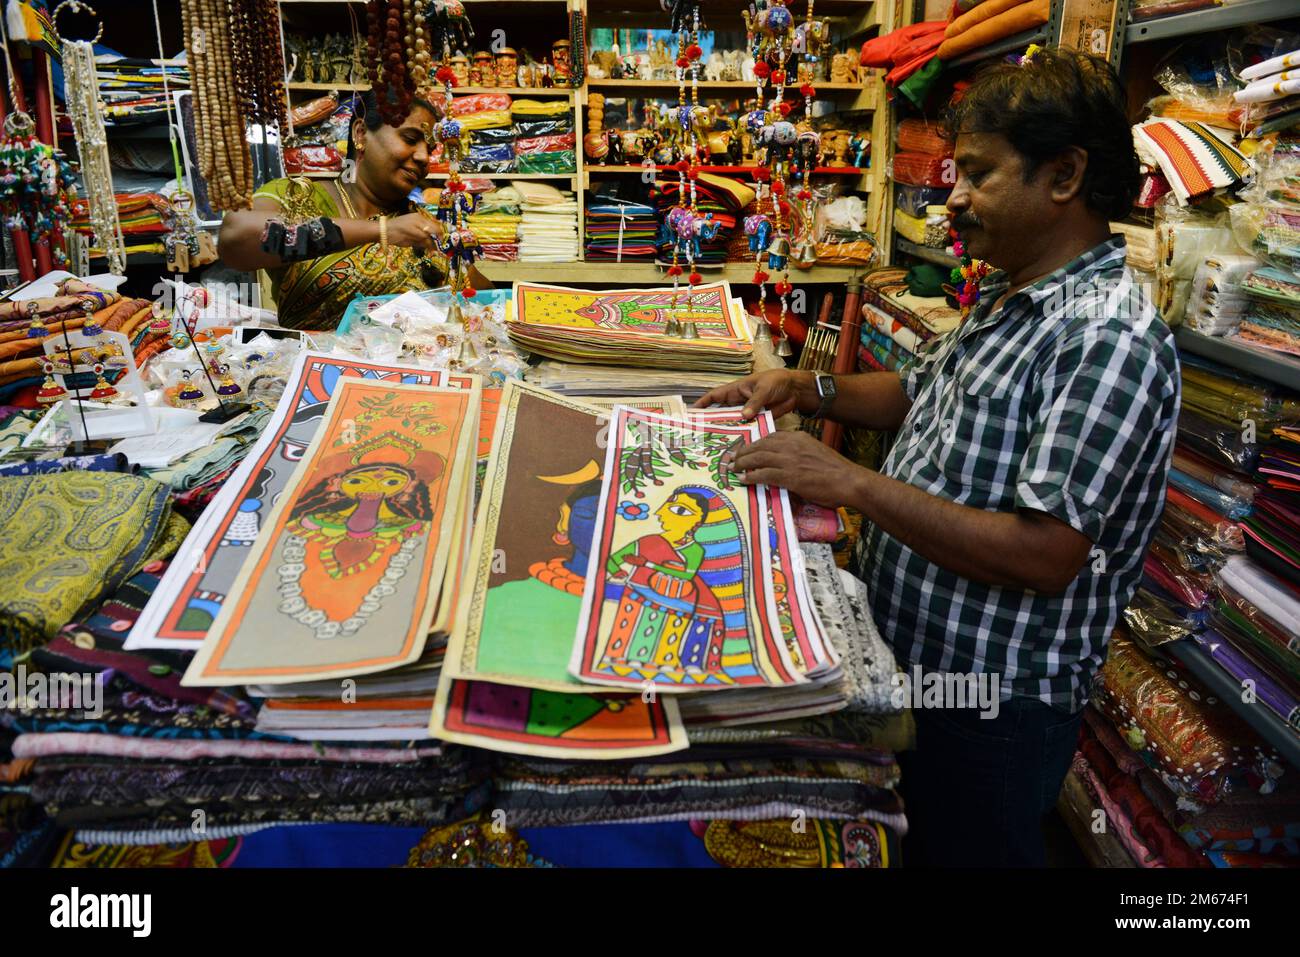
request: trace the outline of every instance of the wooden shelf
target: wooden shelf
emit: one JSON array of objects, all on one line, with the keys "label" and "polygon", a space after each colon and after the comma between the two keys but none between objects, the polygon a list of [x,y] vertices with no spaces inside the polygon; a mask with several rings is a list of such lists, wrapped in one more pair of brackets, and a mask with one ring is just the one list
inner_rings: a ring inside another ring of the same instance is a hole
[{"label": "wooden shelf", "polygon": [[1207,336],[1181,324],[1175,331],[1175,339],[1179,348],[1238,370],[1296,390],[1300,390],[1300,360],[1283,353],[1249,345],[1221,337]]},{"label": "wooden shelf", "polygon": [[[651,262],[621,263],[606,261],[559,263],[527,262],[497,262],[480,260],[475,266],[485,277],[494,282],[512,281],[516,279],[543,282],[600,284],[662,284],[670,281],[665,273],[666,268]],[[791,269],[790,280],[793,285],[820,283],[843,284],[868,272],[869,266],[836,266],[826,265],[803,270]],[[700,270],[706,282],[724,280],[737,285],[750,284],[755,270],[754,263],[729,263],[720,268],[705,268]]]},{"label": "wooden shelf", "polygon": [[[553,98],[572,99],[575,91],[571,88],[483,87],[453,87],[453,96],[472,95],[486,93],[501,93],[520,98]],[[370,89],[370,83],[324,82],[293,81],[285,85],[292,91],[351,91],[362,92]]]},{"label": "wooden shelf", "polygon": [[[519,180],[524,181],[543,181],[572,180],[577,177],[578,173],[546,174],[493,173],[481,173],[461,172],[461,179]],[[428,180],[446,180],[450,174],[444,172],[429,173]]]},{"label": "wooden shelf", "polygon": [[363,91],[370,88],[369,83],[351,83],[335,82],[329,83],[298,81],[292,81],[286,84],[287,89],[291,91],[318,91],[322,92],[339,91]]},{"label": "wooden shelf", "polygon": [[[654,167],[639,165],[596,165],[588,163],[584,169],[588,174],[597,175],[602,173],[623,174],[641,174]],[[760,167],[754,166],[700,166],[701,172],[723,175],[751,175]],[[813,175],[829,175],[858,176],[868,172],[866,168],[850,167],[831,167],[824,166],[813,169]]]}]

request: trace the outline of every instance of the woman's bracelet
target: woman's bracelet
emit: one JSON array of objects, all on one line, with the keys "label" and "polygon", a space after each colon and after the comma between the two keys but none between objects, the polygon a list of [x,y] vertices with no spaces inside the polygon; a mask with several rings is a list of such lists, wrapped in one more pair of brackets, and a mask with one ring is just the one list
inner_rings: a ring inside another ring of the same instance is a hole
[{"label": "woman's bracelet", "polygon": [[329,217],[321,217],[287,225],[278,219],[267,219],[261,238],[262,251],[277,256],[282,262],[290,263],[316,258],[326,253],[342,250],[347,247],[341,230]]}]

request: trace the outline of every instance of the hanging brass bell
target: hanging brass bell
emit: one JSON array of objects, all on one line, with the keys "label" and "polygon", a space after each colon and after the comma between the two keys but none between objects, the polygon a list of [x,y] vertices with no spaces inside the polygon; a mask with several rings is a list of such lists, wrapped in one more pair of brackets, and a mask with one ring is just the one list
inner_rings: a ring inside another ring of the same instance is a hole
[{"label": "hanging brass bell", "polygon": [[796,247],[794,255],[795,262],[800,265],[807,266],[811,266],[816,264],[818,258],[815,244],[809,241],[805,241]]},{"label": "hanging brass bell", "polygon": [[769,325],[761,316],[758,321],[758,327],[754,337],[754,342],[756,346],[762,345],[769,348],[773,346],[773,340]]},{"label": "hanging brass bell", "polygon": [[479,357],[478,353],[468,333],[462,335],[457,356],[457,361],[463,366],[471,365],[478,361]]},{"label": "hanging brass bell", "polygon": [[458,298],[453,297],[449,308],[447,322],[453,324],[464,326],[464,318],[462,309]]},{"label": "hanging brass bell", "polygon": [[676,318],[675,314],[670,314],[664,325],[663,335],[667,337],[680,337],[682,333],[681,325]]},{"label": "hanging brass bell", "polygon": [[775,256],[783,258],[789,258],[791,251],[791,247],[789,241],[783,236],[778,235],[770,243],[766,253],[770,256]]},{"label": "hanging brass bell", "polygon": [[688,340],[700,339],[700,336],[695,321],[689,318],[683,325],[681,333],[681,338]]},{"label": "hanging brass bell", "polygon": [[793,352],[790,346],[788,337],[782,336],[776,343],[774,351],[776,356],[784,358],[791,356]]}]

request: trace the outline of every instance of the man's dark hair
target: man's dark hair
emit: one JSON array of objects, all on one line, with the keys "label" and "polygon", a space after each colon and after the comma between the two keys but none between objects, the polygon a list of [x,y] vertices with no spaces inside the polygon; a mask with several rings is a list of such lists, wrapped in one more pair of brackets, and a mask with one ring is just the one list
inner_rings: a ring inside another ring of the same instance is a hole
[{"label": "man's dark hair", "polygon": [[947,125],[953,136],[963,133],[994,133],[1003,135],[1024,158],[1026,181],[1047,161],[1073,145],[1088,152],[1082,190],[1088,208],[1112,220],[1128,216],[1140,187],[1140,169],[1127,116],[1125,91],[1113,68],[1102,58],[1075,51],[1047,49],[1036,52],[1025,66],[1005,62],[982,70],[947,114]]}]

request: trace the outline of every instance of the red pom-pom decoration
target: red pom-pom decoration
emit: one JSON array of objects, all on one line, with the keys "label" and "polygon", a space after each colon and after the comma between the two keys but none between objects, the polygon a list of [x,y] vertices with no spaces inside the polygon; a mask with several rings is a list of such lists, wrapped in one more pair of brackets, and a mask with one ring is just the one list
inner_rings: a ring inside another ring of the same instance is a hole
[{"label": "red pom-pom decoration", "polygon": [[753,282],[756,284],[761,285],[765,283],[770,279],[770,275],[766,272],[758,269],[753,276]]},{"label": "red pom-pom decoration", "polygon": [[695,44],[691,44],[685,51],[685,56],[690,60],[697,60],[701,57],[703,52],[701,47]]},{"label": "red pom-pom decoration", "polygon": [[771,74],[771,78],[774,83],[781,84],[785,82],[787,74],[785,70],[780,69],[772,72]]},{"label": "red pom-pom decoration", "polygon": [[789,281],[785,280],[781,280],[776,283],[774,287],[775,292],[779,295],[787,295],[792,291],[793,287]]},{"label": "red pom-pom decoration", "polygon": [[770,67],[766,62],[760,61],[755,63],[754,68],[754,73],[757,78],[767,78],[772,72]]},{"label": "red pom-pom decoration", "polygon": [[780,180],[777,180],[771,183],[771,189],[772,193],[779,196],[785,192],[786,187],[784,182]]},{"label": "red pom-pom decoration", "polygon": [[694,180],[698,178],[700,171],[697,166],[692,166],[688,171],[687,175],[689,179]]},{"label": "red pom-pom decoration", "polygon": [[791,205],[782,199],[779,203],[779,210],[782,216],[788,216],[791,211]]},{"label": "red pom-pom decoration", "polygon": [[800,86],[800,93],[804,96],[810,98],[814,96],[816,92],[815,88],[810,84],[806,83]]},{"label": "red pom-pom decoration", "polygon": [[806,200],[811,199],[812,195],[810,190],[806,189],[800,189],[796,195],[798,199],[802,200]]},{"label": "red pom-pom decoration", "polygon": [[755,178],[761,182],[765,182],[769,180],[771,176],[770,170],[766,167],[758,167],[755,171]]},{"label": "red pom-pom decoration", "polygon": [[475,288],[468,286],[462,290],[462,294],[466,299],[475,297],[476,293],[477,292]]},{"label": "red pom-pom decoration", "polygon": [[690,61],[684,56],[677,58],[675,62],[678,67],[682,68],[686,68],[690,66]]},{"label": "red pom-pom decoration", "polygon": [[782,116],[788,116],[793,108],[792,104],[787,101],[783,101],[778,105],[778,109]]},{"label": "red pom-pom decoration", "polygon": [[455,85],[455,74],[450,66],[443,66],[438,68],[435,74],[437,80],[445,84]]},{"label": "red pom-pom decoration", "polygon": [[688,283],[693,286],[702,283],[703,279],[702,275],[697,272],[692,272],[688,277]]},{"label": "red pom-pom decoration", "polygon": [[674,264],[669,267],[666,274],[671,277],[681,275],[683,271],[681,266]]}]

